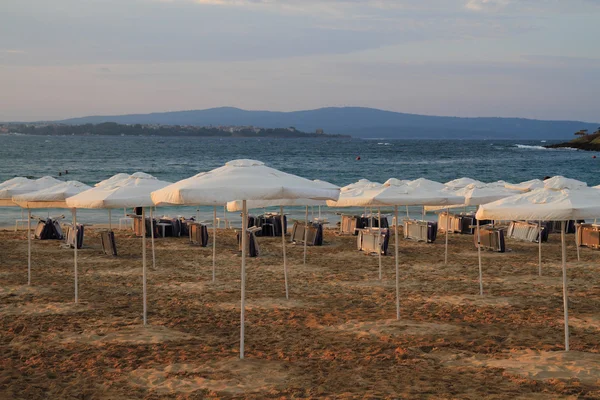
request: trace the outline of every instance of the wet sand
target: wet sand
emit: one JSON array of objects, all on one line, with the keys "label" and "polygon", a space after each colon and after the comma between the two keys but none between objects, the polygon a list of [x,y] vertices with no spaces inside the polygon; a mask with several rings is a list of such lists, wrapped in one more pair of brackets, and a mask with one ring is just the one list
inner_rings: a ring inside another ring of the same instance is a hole
[{"label": "wet sand", "polygon": [[157,267],[148,269],[148,326],[142,326],[141,240],[126,231],[117,232],[118,258],[102,255],[98,233],[87,229],[84,249],[79,251],[80,305],[73,304],[73,252],[52,241],[33,241],[32,287],[27,286],[27,244],[25,232],[0,231],[0,398],[30,399],[297,398],[380,398],[491,399],[600,398],[600,252],[582,248],[582,260],[577,263],[573,235],[568,235],[571,353],[563,353],[562,292],[559,235],[553,235],[544,248],[543,276],[537,276],[537,244],[508,241],[508,254],[483,253],[485,297],[479,297],[477,254],[470,236],[450,235],[449,266],[444,266],[443,236],[433,245],[400,239],[401,321],[396,320],[393,256],[383,257],[383,281],[378,280],[378,258],[356,252],[355,237],[341,237],[326,231],[326,246],[309,248],[307,265],[302,264],[302,246],[288,245],[290,300],[285,299],[280,238],[259,238],[263,255],[247,262],[246,360],[239,360],[240,258],[232,231],[219,230],[216,283],[211,281],[212,249],[192,246],[184,239],[158,239],[156,246]]}]

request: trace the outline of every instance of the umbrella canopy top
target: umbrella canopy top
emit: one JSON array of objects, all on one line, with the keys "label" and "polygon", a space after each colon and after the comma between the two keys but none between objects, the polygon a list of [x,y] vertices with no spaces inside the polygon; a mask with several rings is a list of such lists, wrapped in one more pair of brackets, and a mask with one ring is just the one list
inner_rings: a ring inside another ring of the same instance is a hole
[{"label": "umbrella canopy top", "polygon": [[499,181],[485,184],[470,184],[463,188],[455,191],[455,194],[464,197],[464,205],[471,206],[477,206],[515,195],[520,192],[514,190],[508,189],[504,186],[504,182]]},{"label": "umbrella canopy top", "polygon": [[484,184],[481,181],[466,177],[461,178],[455,179],[445,183],[444,185],[449,188],[455,190],[463,188],[471,184]]},{"label": "umbrella canopy top", "polygon": [[12,198],[13,202],[23,208],[67,208],[65,201],[68,198],[91,188],[91,187],[80,182],[76,181],[66,181],[48,188],[15,196]]},{"label": "umbrella canopy top", "polygon": [[444,184],[424,178],[419,178],[414,180],[407,183],[407,185],[416,189],[422,190],[435,191],[439,191],[445,189]]},{"label": "umbrella canopy top", "polygon": [[408,184],[408,183],[412,181],[408,180],[402,180],[395,178],[389,178],[384,184],[384,185],[389,186],[400,186]]},{"label": "umbrella canopy top", "polygon": [[383,185],[373,184],[361,187],[353,187],[350,185],[342,189],[339,199],[336,201],[327,201],[327,205],[331,207],[372,207],[409,205],[443,205],[460,203],[464,202],[464,198],[453,193],[432,189],[428,183],[423,181],[419,181],[414,185],[407,184],[401,185]]},{"label": "umbrella canopy top", "polygon": [[333,200],[339,197],[339,188],[327,187],[323,184],[269,167],[259,161],[242,159],[228,162],[223,166],[207,172],[200,173],[194,176],[175,183],[152,193],[153,204],[194,205],[226,205],[229,201],[241,200],[277,200],[290,199]]},{"label": "umbrella canopy top", "polygon": [[530,191],[536,189],[542,188],[544,187],[544,183],[542,180],[538,179],[533,179],[531,180],[526,181],[516,184],[511,184],[509,183],[505,184],[505,188],[512,190],[516,190],[524,192]]},{"label": "umbrella canopy top", "polygon": [[546,221],[557,221],[575,219],[588,219],[600,217],[600,190],[584,187],[578,189],[560,188],[561,189],[548,188],[536,189],[530,192],[516,195],[481,206],[477,213],[477,219]]},{"label": "umbrella canopy top", "polygon": [[19,184],[19,185],[27,183],[33,182],[33,180],[23,177],[17,177],[10,179],[0,183],[0,189],[1,189],[15,185]]},{"label": "umbrella canopy top", "polygon": [[63,182],[61,181],[49,176],[45,176],[35,180],[30,180],[26,178],[14,178],[2,184],[3,185],[0,189],[0,206],[15,206],[15,204],[12,200],[13,196],[27,193],[47,188]]},{"label": "umbrella canopy top", "polygon": [[150,194],[154,191],[162,188],[171,184],[144,173],[138,173],[130,175],[126,178],[102,184],[82,192],[66,199],[66,205],[70,208],[102,209],[117,208],[148,207],[153,205]]},{"label": "umbrella canopy top", "polygon": [[572,189],[570,190],[586,188],[588,187],[587,183],[578,180],[562,177],[564,176],[555,176],[544,181],[544,188],[551,189],[559,189],[557,190],[566,189]]}]

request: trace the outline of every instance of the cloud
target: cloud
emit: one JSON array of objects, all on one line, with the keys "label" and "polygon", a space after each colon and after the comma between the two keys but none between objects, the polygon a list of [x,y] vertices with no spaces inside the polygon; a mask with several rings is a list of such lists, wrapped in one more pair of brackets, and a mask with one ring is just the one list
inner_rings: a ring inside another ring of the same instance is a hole
[{"label": "cloud", "polygon": [[472,11],[497,11],[506,7],[510,2],[509,0],[470,0],[465,4],[465,8]]}]

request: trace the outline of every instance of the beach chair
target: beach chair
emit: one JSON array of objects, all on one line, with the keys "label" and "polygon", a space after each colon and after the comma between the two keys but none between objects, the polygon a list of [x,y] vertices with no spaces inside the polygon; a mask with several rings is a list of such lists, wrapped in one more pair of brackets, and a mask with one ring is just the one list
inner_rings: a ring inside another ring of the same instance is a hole
[{"label": "beach chair", "polygon": [[[146,237],[152,237],[152,227],[154,227],[154,236],[155,238],[159,237],[159,234],[156,220],[155,219],[151,225],[151,221],[150,217],[146,217],[145,223],[146,225]],[[134,226],[134,232],[137,237],[142,237],[142,217],[138,215],[129,215],[133,218]]]},{"label": "beach chair", "polygon": [[444,232],[446,231],[446,227],[448,227],[448,233],[462,233],[462,219],[457,215],[450,213],[446,212],[442,212],[438,214],[438,226],[441,231]]},{"label": "beach chair", "polygon": [[64,240],[63,232],[59,220],[65,217],[59,217],[57,218],[39,219],[38,223],[35,230],[34,237],[39,240]]},{"label": "beach chair", "polygon": [[340,228],[339,235],[357,235],[358,233],[357,229],[365,228],[364,227],[360,216],[352,215],[346,215],[342,214],[341,217]]},{"label": "beach chair", "polygon": [[76,227],[70,226],[68,228],[66,238],[66,245],[70,248],[75,248],[77,245],[77,249],[81,249],[83,245],[84,235],[84,226],[78,223]]},{"label": "beach chair", "polygon": [[306,236],[307,246],[321,246],[323,243],[323,224],[319,222],[309,222],[307,227],[304,221],[295,221],[292,229],[291,238],[291,243],[304,244],[305,232],[307,228]]},{"label": "beach chair", "polygon": [[[495,228],[491,226],[480,227],[481,248],[487,250],[503,253],[506,251],[505,240],[505,233],[504,228]],[[477,241],[478,237],[477,234],[474,234],[474,242],[477,249],[478,244]]]},{"label": "beach chair", "polygon": [[207,247],[209,239],[207,226],[202,224],[198,222],[188,222],[187,227],[188,225],[189,237],[190,243],[203,247]]},{"label": "beach chair", "polygon": [[[247,228],[248,242],[247,240],[248,245],[247,254],[250,257],[258,257],[260,254],[260,248],[256,237],[256,233],[260,231],[260,227],[254,226]],[[236,232],[238,243],[238,247],[241,252],[242,249],[241,230]]]},{"label": "beach chair", "polygon": [[115,238],[113,230],[104,230],[100,232],[102,246],[104,254],[113,256],[117,256],[117,250]]},{"label": "beach chair", "polygon": [[388,228],[372,228],[368,229],[363,229],[358,232],[357,241],[357,247],[359,251],[362,251],[368,254],[379,254],[379,252],[383,255],[387,255],[388,247],[389,246],[390,232]]},{"label": "beach chair", "polygon": [[436,240],[437,236],[437,224],[436,222],[417,220],[408,220],[404,220],[404,238],[413,240],[422,241],[428,243],[432,243]]},{"label": "beach chair", "polygon": [[547,242],[548,238],[548,231],[543,224],[540,231],[538,224],[524,221],[512,221],[509,225],[506,232],[506,237],[513,239],[530,242],[539,243],[540,237],[542,242]]},{"label": "beach chair", "polygon": [[594,224],[579,224],[578,235],[578,242],[580,246],[588,247],[594,249],[600,249],[600,225]]}]

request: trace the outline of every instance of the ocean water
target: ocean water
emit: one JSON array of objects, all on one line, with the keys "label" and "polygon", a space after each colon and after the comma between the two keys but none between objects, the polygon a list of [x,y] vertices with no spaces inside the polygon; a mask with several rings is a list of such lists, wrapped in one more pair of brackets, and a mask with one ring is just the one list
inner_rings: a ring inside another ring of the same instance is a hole
[{"label": "ocean water", "polygon": [[[221,166],[229,160],[244,158],[260,160],[272,167],[308,178],[325,180],[341,186],[354,182],[361,178],[382,182],[389,178],[412,179],[423,177],[442,182],[465,176],[485,181],[501,180],[516,182],[547,176],[561,175],[586,181],[590,185],[600,185],[600,158],[593,159],[594,153],[564,149],[543,149],[541,141],[391,140],[387,139],[373,140],[330,138],[315,139],[209,138],[32,136],[1,135],[0,140],[0,182],[16,176],[39,177],[49,175],[66,180],[77,180],[92,185],[117,173],[142,171],[153,175],[160,179],[173,182]],[[80,221],[88,223],[107,223],[107,211],[82,211],[78,213]],[[0,226],[10,226],[22,212],[15,208],[0,208]],[[158,214],[191,216],[196,213],[195,207],[158,208]],[[37,216],[67,214],[66,210],[34,211]],[[201,208],[201,219],[212,219],[212,208]],[[303,218],[303,209],[295,208],[292,216]],[[333,218],[337,210],[323,209],[323,213]],[[113,211],[113,224],[122,215],[122,211]],[[68,176],[58,177],[58,172],[69,170]],[[239,218],[232,213],[227,217],[233,221]],[[220,208],[219,217],[224,214]]]}]

